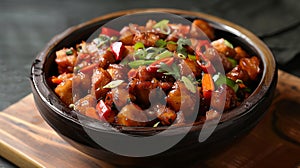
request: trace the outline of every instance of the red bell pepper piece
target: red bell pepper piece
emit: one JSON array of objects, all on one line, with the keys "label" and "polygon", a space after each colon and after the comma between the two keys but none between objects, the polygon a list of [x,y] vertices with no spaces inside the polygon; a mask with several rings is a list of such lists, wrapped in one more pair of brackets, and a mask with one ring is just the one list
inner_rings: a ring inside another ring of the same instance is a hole
[{"label": "red bell pepper piece", "polygon": [[156,61],[151,64],[147,67],[147,71],[150,72],[156,73],[159,68],[161,63],[165,63],[166,65],[171,66],[173,64],[174,60],[173,56],[172,58],[164,58]]},{"label": "red bell pepper piece", "polygon": [[111,44],[110,48],[114,55],[116,60],[119,61],[121,61],[122,60],[125,49],[125,47],[122,42],[115,42]]},{"label": "red bell pepper piece", "polygon": [[201,63],[198,59],[197,62],[198,64],[205,73],[213,74],[217,72],[216,71],[213,65],[210,60],[205,60],[206,63],[205,64]]},{"label": "red bell pepper piece", "polygon": [[120,36],[120,32],[116,30],[106,27],[102,27],[101,32],[101,34],[112,37],[113,36]]},{"label": "red bell pepper piece", "polygon": [[100,120],[104,121],[111,122],[112,118],[114,115],[112,110],[110,106],[106,104],[105,103],[103,100],[100,100],[96,106],[96,109],[98,113]]},{"label": "red bell pepper piece", "polygon": [[202,85],[203,95],[205,99],[210,100],[212,92],[213,90],[214,92],[215,88],[213,80],[211,74],[204,73],[202,77]]}]

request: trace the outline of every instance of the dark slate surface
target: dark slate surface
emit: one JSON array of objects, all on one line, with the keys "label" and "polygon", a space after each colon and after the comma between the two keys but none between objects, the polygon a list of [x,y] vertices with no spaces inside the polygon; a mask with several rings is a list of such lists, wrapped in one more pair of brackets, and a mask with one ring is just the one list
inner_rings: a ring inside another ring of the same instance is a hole
[{"label": "dark slate surface", "polygon": [[[208,13],[229,20],[246,28],[258,35],[273,51],[281,69],[300,76],[300,16],[300,2],[297,0],[253,0],[249,1],[231,0],[183,0],[162,1],[152,0],[87,0],[83,1],[79,0],[53,0],[49,1],[37,0],[0,0],[0,77],[1,81],[0,88],[0,110],[2,110],[20,99],[31,92],[30,88],[29,77],[31,62],[38,53],[54,35],[59,33],[69,27],[107,13],[121,10],[139,8],[175,8]],[[10,163],[2,159],[0,162],[0,167],[15,167]]]}]

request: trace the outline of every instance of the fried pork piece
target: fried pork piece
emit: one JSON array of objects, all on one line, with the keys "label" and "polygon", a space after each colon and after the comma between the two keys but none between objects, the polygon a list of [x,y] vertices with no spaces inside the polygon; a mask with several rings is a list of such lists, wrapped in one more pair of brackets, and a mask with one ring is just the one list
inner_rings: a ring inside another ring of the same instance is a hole
[{"label": "fried pork piece", "polygon": [[95,70],[92,76],[92,80],[91,93],[95,96],[97,100],[100,99],[105,98],[106,93],[111,89],[105,88],[103,88],[105,85],[109,83],[112,79],[109,73],[105,70],[101,68],[99,68]]},{"label": "fried pork piece", "polygon": [[146,81],[142,81],[138,79],[135,78],[129,82],[129,94],[134,95],[135,99],[136,97],[136,101],[135,103],[140,105],[143,109],[149,108],[151,103],[150,102],[150,98],[149,98],[151,90],[157,88],[158,84],[157,82]]},{"label": "fried pork piece", "polygon": [[76,63],[77,54],[76,50],[75,50],[72,48],[66,49],[68,48],[64,48],[56,52],[56,57],[55,62],[56,62],[58,66],[58,70],[59,74],[65,73],[69,73],[73,72],[75,61]]},{"label": "fried pork piece", "polygon": [[122,80],[126,81],[127,79],[127,74],[129,70],[124,66],[120,64],[110,64],[107,70],[107,71],[110,75],[112,78],[112,80]]},{"label": "fried pork piece", "polygon": [[162,125],[166,125],[168,126],[172,124],[175,120],[177,116],[175,112],[169,108],[166,108],[164,105],[162,108],[161,106],[158,114],[160,114],[157,117],[160,121]]},{"label": "fried pork piece", "polygon": [[225,39],[221,38],[221,39],[216,40],[211,43],[211,44],[213,47],[214,48],[220,53],[224,54],[227,57],[234,57],[236,54],[235,50],[228,45],[226,43]]},{"label": "fried pork piece", "polygon": [[158,34],[153,32],[139,32],[135,33],[135,34],[133,38],[133,43],[140,42],[142,42],[143,43],[145,47],[155,46],[156,40],[157,42],[160,38]]},{"label": "fried pork piece", "polygon": [[150,107],[149,109],[145,110],[144,111],[144,112],[147,116],[149,121],[148,124],[148,125],[155,124],[157,122],[157,118],[159,120],[162,125],[166,125],[166,126],[170,125],[175,121],[177,114],[171,109],[162,104],[161,105],[162,101],[161,103],[157,103],[157,104]]},{"label": "fried pork piece", "polygon": [[244,82],[248,82],[249,78],[249,76],[247,72],[240,67],[242,66],[236,65],[238,66],[234,67],[231,71],[226,74],[227,77],[232,80],[235,81],[238,79],[242,80]]},{"label": "fried pork piece", "polygon": [[122,83],[122,84],[117,87],[116,87],[111,90],[112,96],[113,101],[117,109],[117,110],[121,110],[122,108],[123,107],[131,101],[135,101],[135,97],[134,96],[129,94],[128,88],[128,84],[126,83]]},{"label": "fried pork piece", "polygon": [[234,49],[236,53],[236,56],[235,54],[234,59],[238,61],[242,58],[246,58],[249,57],[248,53],[239,46],[235,47]]},{"label": "fried pork piece", "polygon": [[146,126],[148,119],[145,113],[140,108],[140,107],[132,103],[129,104],[123,107],[116,117],[116,123],[120,125],[126,126],[130,126],[134,127],[139,126]]},{"label": "fried pork piece", "polygon": [[89,93],[91,88],[91,79],[92,73],[84,73],[80,72],[75,75],[74,74],[73,81],[73,100],[76,101],[79,99],[80,99]]},{"label": "fried pork piece", "polygon": [[[97,103],[96,99],[93,95],[89,94],[84,97],[80,99],[74,103],[75,107],[75,109],[79,111],[80,113],[85,114],[89,111],[90,113],[91,111],[92,110],[88,108],[93,108],[95,107]],[[95,118],[94,116],[93,118]],[[95,112],[96,114],[96,111]],[[99,119],[99,116],[98,117]]]},{"label": "fried pork piece", "polygon": [[54,90],[55,92],[65,104],[69,105],[73,103],[72,88],[72,80],[73,74],[63,74],[59,76],[61,77],[57,77],[62,79],[62,82],[59,84],[57,86]]},{"label": "fried pork piece", "polygon": [[[237,103],[237,98],[236,94],[233,89],[225,84],[222,85],[220,85],[217,90],[212,93],[211,103],[211,107],[212,107],[216,110],[220,112],[224,110],[225,111],[237,106],[238,101]],[[224,104],[224,108],[223,106]]]},{"label": "fried pork piece", "polygon": [[135,77],[141,81],[151,81],[154,77],[154,73],[149,72],[146,68],[146,66],[142,66],[138,68],[137,73]]},{"label": "fried pork piece", "polygon": [[101,54],[99,58],[99,62],[97,63],[99,63],[99,67],[104,68],[102,69],[107,69],[109,65],[115,63],[116,61],[114,56],[112,52],[108,50],[105,50],[107,51],[103,53],[105,54]]},{"label": "fried pork piece", "polygon": [[[216,49],[212,48],[208,48],[204,53],[204,55],[212,64],[216,70],[222,72],[224,70],[226,72],[230,71],[234,66],[227,58],[224,54],[218,52]],[[222,68],[223,66],[223,70]]]},{"label": "fried pork piece", "polygon": [[191,74],[192,72],[195,77],[196,78],[200,78],[201,76],[201,72],[202,72],[201,68],[197,62],[189,59],[183,59],[178,66],[179,66],[180,71],[182,75],[187,76]]},{"label": "fried pork piece", "polygon": [[199,37],[198,36],[202,37],[202,33],[197,30],[199,28],[206,34],[208,38],[212,40],[212,39],[216,38],[214,36],[214,30],[206,21],[197,19],[198,20],[194,20],[192,24],[191,31],[190,33],[195,37]]},{"label": "fried pork piece", "polygon": [[182,82],[178,81],[176,81],[172,89],[167,96],[166,101],[167,99],[167,103],[171,109],[175,111],[175,112],[182,111],[186,119],[187,118],[191,117],[196,114],[195,109],[197,99],[196,98],[197,95],[194,94],[190,92]]},{"label": "fried pork piece", "polygon": [[259,59],[255,56],[254,56],[250,58],[244,58],[240,59],[239,64],[240,67],[241,65],[241,69],[242,69],[247,72],[247,73],[251,80],[253,80],[253,81],[257,79],[257,77],[260,72],[260,63]]},{"label": "fried pork piece", "polygon": [[121,36],[119,40],[125,45],[130,45],[130,46],[134,44],[133,37],[134,39],[134,33],[131,32],[129,28],[130,27],[124,27],[121,31],[121,33],[120,31]]}]

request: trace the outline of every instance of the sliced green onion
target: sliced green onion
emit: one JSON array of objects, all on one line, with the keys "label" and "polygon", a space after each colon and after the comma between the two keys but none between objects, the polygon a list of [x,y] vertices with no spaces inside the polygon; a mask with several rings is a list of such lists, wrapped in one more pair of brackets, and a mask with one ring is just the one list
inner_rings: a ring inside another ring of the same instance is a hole
[{"label": "sliced green onion", "polygon": [[170,67],[166,64],[162,62],[160,62],[159,66],[159,70],[158,68],[157,72],[168,72],[169,73],[173,71],[171,67]]},{"label": "sliced green onion", "polygon": [[232,48],[234,48],[232,44],[228,41],[224,39],[224,44],[229,47]]},{"label": "sliced green onion", "polygon": [[177,56],[182,59],[186,59],[186,56],[182,53],[178,53]]},{"label": "sliced green onion", "polygon": [[69,107],[70,108],[74,110],[75,110],[75,104],[70,104]]},{"label": "sliced green onion", "polygon": [[125,66],[123,65],[127,65],[129,61],[129,59],[125,59],[127,58],[123,59],[122,60],[119,64]]},{"label": "sliced green onion", "polygon": [[167,44],[178,44],[176,42],[172,41],[168,41]]},{"label": "sliced green onion", "polygon": [[251,93],[252,92],[251,88],[247,87],[243,89],[245,92]]},{"label": "sliced green onion", "polygon": [[161,39],[160,39],[156,41],[155,46],[160,48],[164,48],[167,44],[167,42],[165,40]]},{"label": "sliced green onion", "polygon": [[152,59],[155,57],[156,53],[147,53],[145,59],[149,59],[147,60]]},{"label": "sliced green onion", "polygon": [[134,46],[134,50],[137,51],[139,49],[145,49],[145,47],[143,43],[141,42],[137,42]]},{"label": "sliced green onion", "polygon": [[187,55],[187,52],[185,47],[183,46],[190,46],[191,44],[191,40],[186,38],[179,38],[177,42],[177,53],[181,53],[185,55]]},{"label": "sliced green onion", "polygon": [[66,51],[67,56],[68,55],[72,55],[73,53],[74,52],[70,49]]},{"label": "sliced green onion", "polygon": [[169,21],[170,20],[164,20],[166,19],[162,20],[154,25],[153,28],[157,28],[160,29],[161,32],[165,34],[170,34],[171,30],[168,25]]},{"label": "sliced green onion", "polygon": [[96,45],[98,48],[102,46],[102,45],[109,44],[111,41],[111,37],[101,34],[100,33],[99,37],[94,39],[93,41]]},{"label": "sliced green onion", "polygon": [[135,51],[134,56],[139,58],[140,59],[145,59],[147,54],[147,52],[146,51],[142,49],[137,49],[139,50]]},{"label": "sliced green onion", "polygon": [[153,28],[159,28],[163,27],[168,26],[169,20],[164,19],[160,21],[153,26]]},{"label": "sliced green onion", "polygon": [[188,77],[184,76],[182,76],[181,80],[183,81],[187,89],[193,93],[196,93],[196,88],[193,83]]},{"label": "sliced green onion", "polygon": [[169,57],[173,56],[173,53],[167,50],[165,50],[165,51],[156,56],[155,59],[158,60],[160,59]]},{"label": "sliced green onion", "polygon": [[159,122],[158,122],[154,124],[153,127],[154,128],[159,127],[157,126],[161,123]]},{"label": "sliced green onion", "polygon": [[157,55],[164,50],[166,49],[163,48],[150,47],[145,50],[147,54],[146,55],[146,59],[152,59]]},{"label": "sliced green onion", "polygon": [[172,69],[174,73],[176,79],[179,79],[180,77],[180,71],[178,65],[174,64],[172,64]]},{"label": "sliced green onion", "polygon": [[156,60],[134,60],[136,61],[129,62],[128,65],[132,68],[138,68],[140,66],[145,65],[149,65],[155,61]]},{"label": "sliced green onion", "polygon": [[110,82],[104,86],[102,87],[105,88],[110,88],[110,89],[114,88],[118,86],[124,82],[124,80],[115,80]]},{"label": "sliced green onion", "polygon": [[234,82],[238,83],[242,83],[244,82],[240,79],[238,79]]},{"label": "sliced green onion", "polygon": [[213,79],[214,81],[216,86],[218,87],[223,84],[225,84],[230,87],[231,87],[236,93],[239,88],[238,83],[237,85],[234,81],[219,73],[215,75],[214,74]]},{"label": "sliced green onion", "polygon": [[156,54],[166,49],[163,48],[150,47],[144,50],[147,51],[149,53],[156,53]]},{"label": "sliced green onion", "polygon": [[197,60],[195,55],[188,54],[188,58],[191,60],[195,60],[193,61]]},{"label": "sliced green onion", "polygon": [[227,58],[227,59],[232,65],[234,67],[237,65],[237,61],[235,59],[228,57]]},{"label": "sliced green onion", "polygon": [[191,40],[187,38],[179,38],[177,42],[178,46],[188,45],[188,46],[192,45]]}]

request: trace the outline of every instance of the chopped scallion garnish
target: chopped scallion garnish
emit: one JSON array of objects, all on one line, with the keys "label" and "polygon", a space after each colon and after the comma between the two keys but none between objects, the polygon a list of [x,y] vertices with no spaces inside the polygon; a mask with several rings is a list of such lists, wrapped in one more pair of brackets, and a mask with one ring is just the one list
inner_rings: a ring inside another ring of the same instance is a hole
[{"label": "chopped scallion garnish", "polygon": [[169,20],[164,20],[166,19],[162,20],[157,23],[152,27],[155,28],[159,29],[162,33],[166,34],[170,34],[171,30],[169,26],[168,27]]},{"label": "chopped scallion garnish", "polygon": [[138,68],[140,66],[145,65],[149,65],[155,61],[156,60],[134,60],[136,61],[129,62],[128,65],[132,68]]},{"label": "chopped scallion garnish", "polygon": [[167,44],[167,42],[165,40],[161,39],[160,39],[156,41],[155,46],[160,48],[164,48]]},{"label": "chopped scallion garnish", "polygon": [[227,58],[227,59],[232,65],[234,67],[237,65],[237,61],[235,59],[228,57]]},{"label": "chopped scallion garnish", "polygon": [[238,84],[236,83],[232,80],[226,77],[226,76],[219,73],[215,75],[214,74],[213,79],[214,81],[216,86],[218,87],[223,84],[225,84],[230,87],[231,87],[236,93],[239,88]]},{"label": "chopped scallion garnish", "polygon": [[197,60],[195,55],[188,54],[188,58],[191,60],[195,60],[193,61]]},{"label": "chopped scallion garnish", "polygon": [[194,86],[193,82],[187,77],[186,76],[182,76],[181,80],[183,81],[187,89],[193,93],[196,93],[196,86]]},{"label": "chopped scallion garnish", "polygon": [[159,127],[157,126],[161,123],[159,122],[158,122],[154,124],[153,127],[154,128]]},{"label": "chopped scallion garnish", "polygon": [[143,43],[141,42],[137,42],[134,46],[134,50],[137,51],[139,49],[145,49],[145,47]]},{"label": "chopped scallion garnish", "polygon": [[73,53],[72,49],[70,49],[66,51],[67,56],[68,55],[72,55]]},{"label": "chopped scallion garnish", "polygon": [[165,51],[156,56],[155,59],[157,60],[169,57],[173,56],[173,53],[167,50],[165,50]]},{"label": "chopped scallion garnish", "polygon": [[184,54],[180,53],[178,53],[177,56],[182,59],[186,59],[186,56]]},{"label": "chopped scallion garnish", "polygon": [[110,88],[110,89],[114,88],[118,86],[124,82],[124,80],[115,80],[110,82],[104,86],[102,87],[105,88]]},{"label": "chopped scallion garnish", "polygon": [[229,47],[232,48],[234,48],[232,44],[228,41],[224,39],[224,44]]}]

